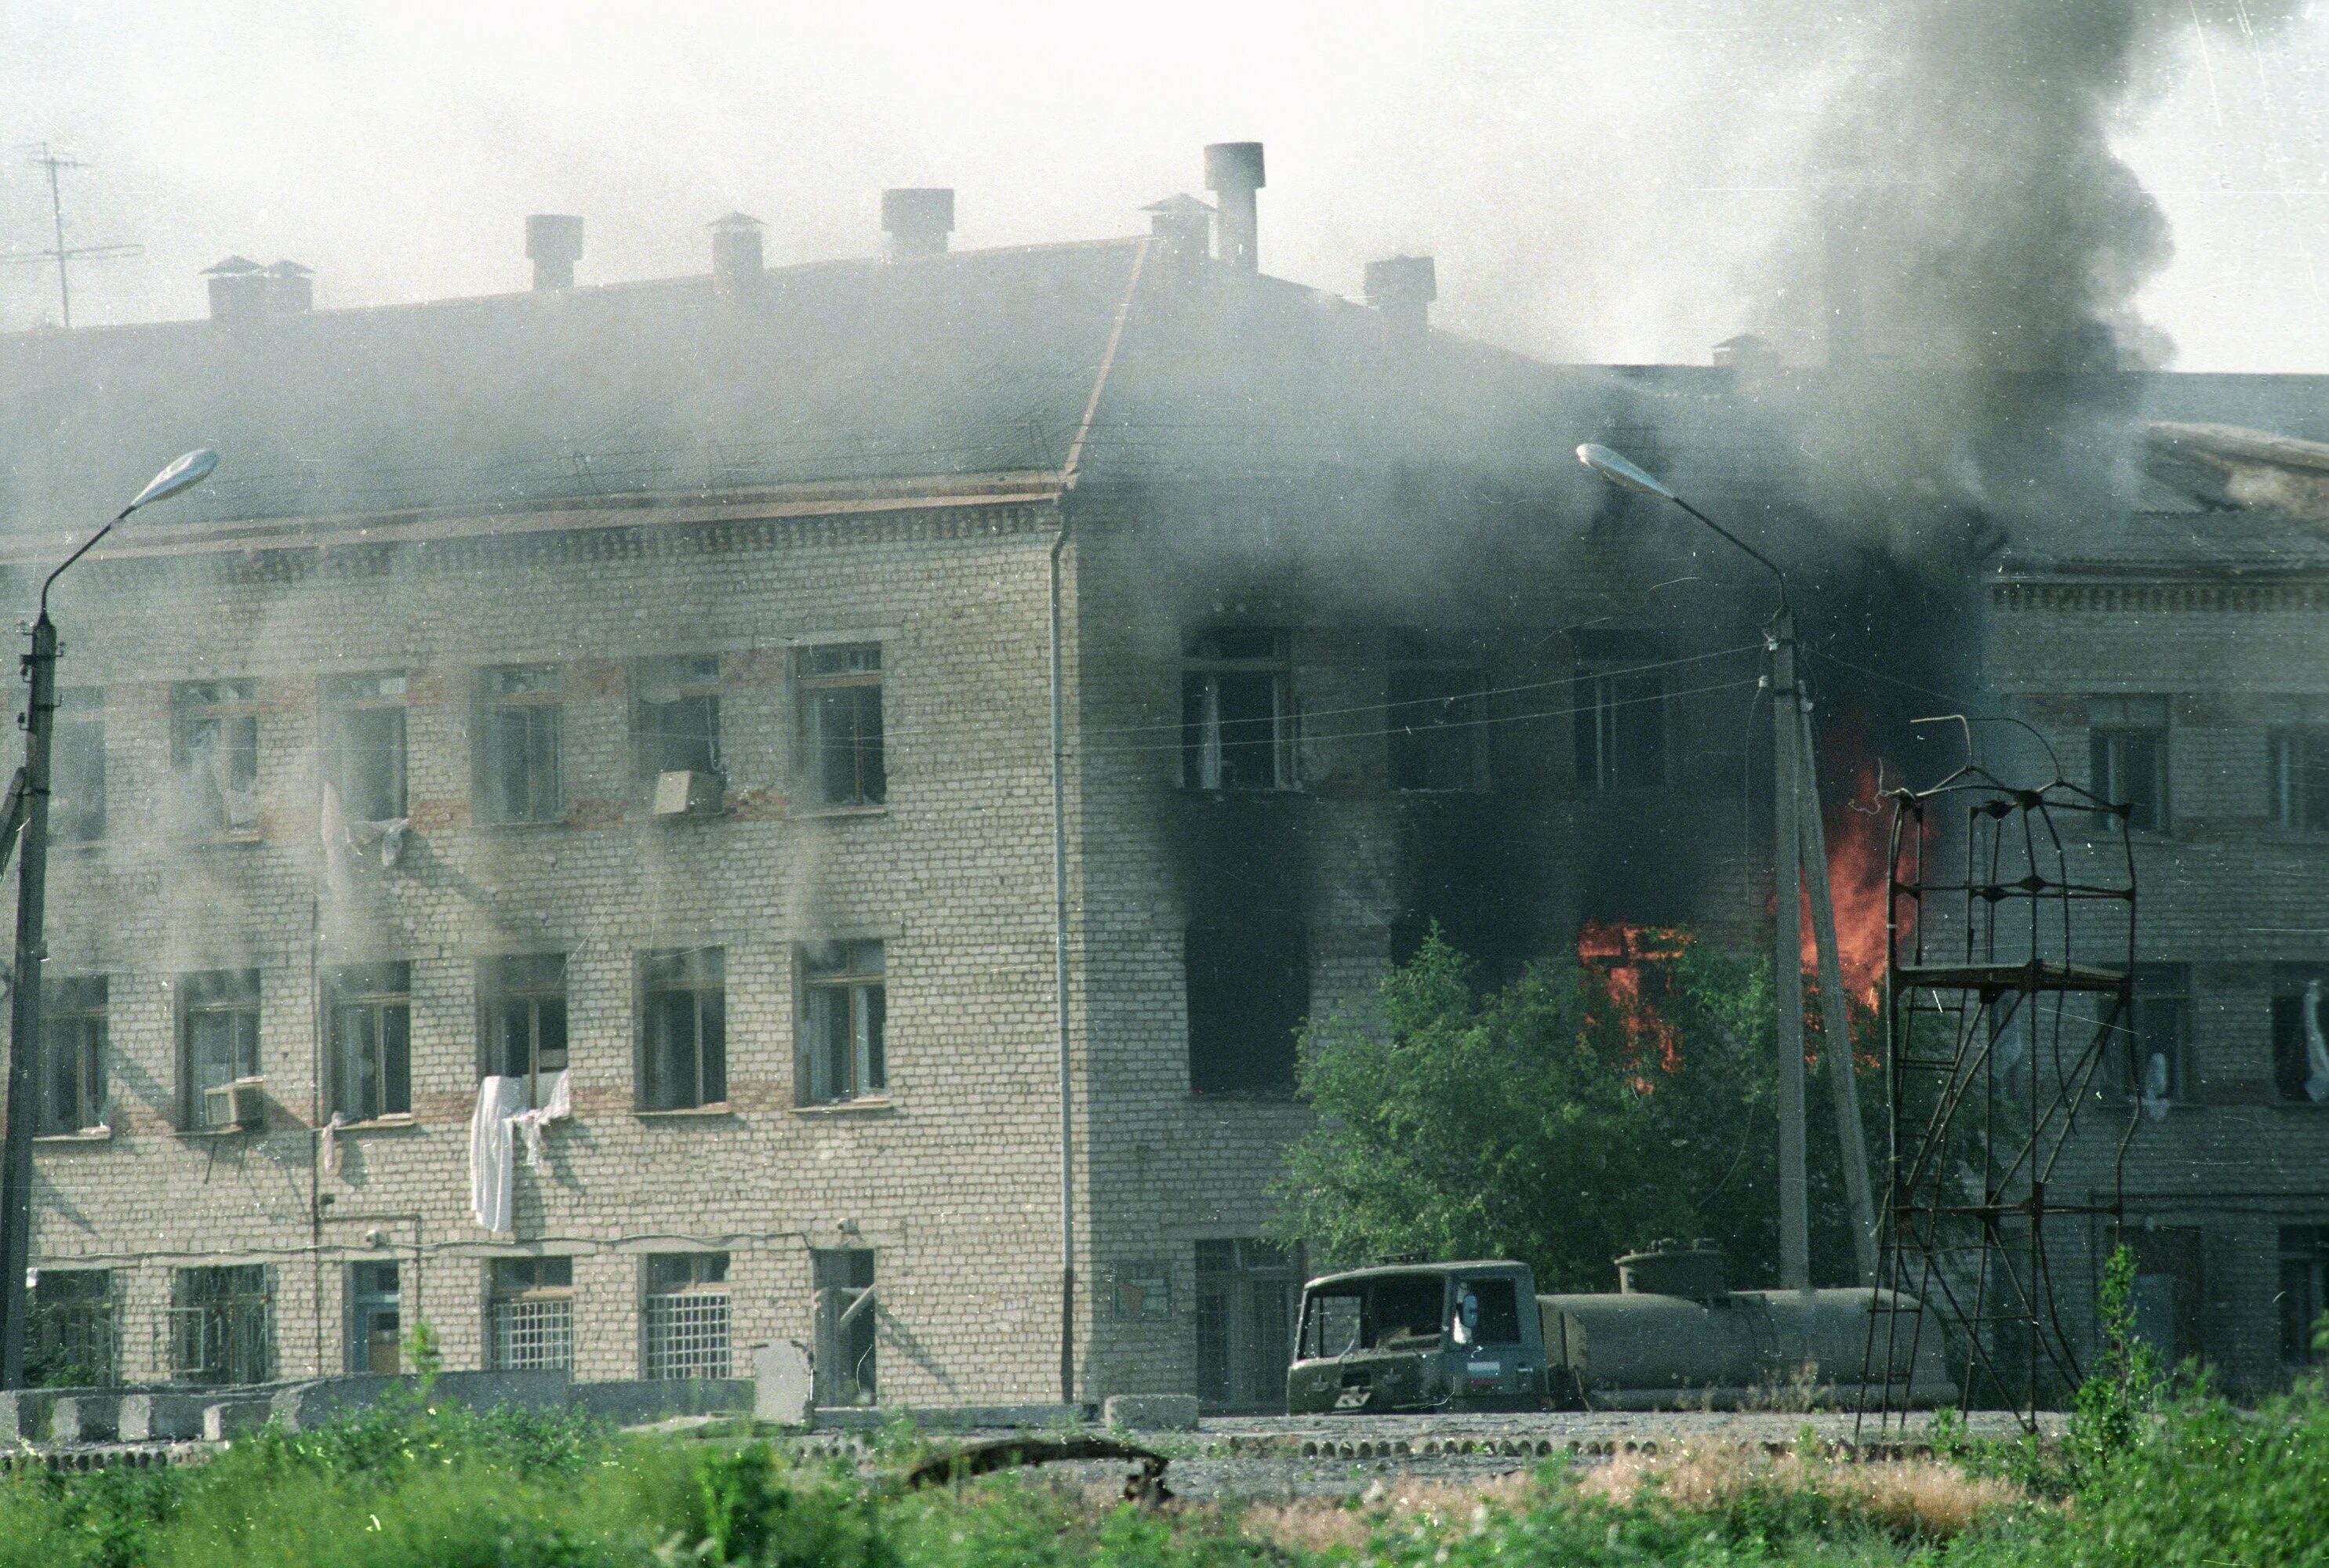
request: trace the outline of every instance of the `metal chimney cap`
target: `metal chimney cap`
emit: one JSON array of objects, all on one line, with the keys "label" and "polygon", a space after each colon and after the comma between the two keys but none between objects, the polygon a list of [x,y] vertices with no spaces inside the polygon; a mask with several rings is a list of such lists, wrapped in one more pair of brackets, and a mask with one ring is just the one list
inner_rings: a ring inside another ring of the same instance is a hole
[{"label": "metal chimney cap", "polygon": [[315,270],[288,258],[281,258],[264,270],[271,276],[281,277],[312,277]]},{"label": "metal chimney cap", "polygon": [[1258,142],[1223,142],[1204,146],[1205,185],[1211,191],[1260,189],[1266,185],[1263,143]]},{"label": "metal chimney cap", "polygon": [[235,277],[259,273],[266,270],[254,261],[238,255],[230,255],[218,263],[203,270],[200,275],[207,277]]}]

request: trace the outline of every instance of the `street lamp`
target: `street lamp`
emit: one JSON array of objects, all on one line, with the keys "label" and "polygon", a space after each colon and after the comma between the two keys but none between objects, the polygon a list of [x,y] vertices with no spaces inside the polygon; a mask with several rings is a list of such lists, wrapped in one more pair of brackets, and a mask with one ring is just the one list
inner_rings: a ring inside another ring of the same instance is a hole
[{"label": "street lamp", "polygon": [[188,453],[161,471],[122,511],[82,544],[43,580],[24,665],[29,689],[25,718],[26,756],[0,809],[0,866],[21,830],[18,925],[13,982],[4,1150],[0,1150],[0,1390],[24,1388],[32,1187],[42,1009],[46,857],[57,634],[48,611],[48,596],[56,580],[133,512],[202,482],[217,465],[217,452],[205,448]]},{"label": "street lamp", "polygon": [[1825,1042],[1852,1216],[1856,1263],[1864,1286],[1875,1284],[1876,1255],[1872,1202],[1852,1062],[1818,796],[1809,700],[1796,682],[1794,621],[1786,573],[1770,559],[1693,505],[1669,486],[1613,449],[1589,442],[1576,448],[1580,462],[1613,484],[1672,503],[1757,561],[1776,578],[1780,601],[1766,628],[1774,724],[1775,931],[1772,962],[1777,1018],[1781,1287],[1793,1290],[1809,1289],[1802,979],[1796,916],[1799,898],[1808,887],[1819,975]]}]

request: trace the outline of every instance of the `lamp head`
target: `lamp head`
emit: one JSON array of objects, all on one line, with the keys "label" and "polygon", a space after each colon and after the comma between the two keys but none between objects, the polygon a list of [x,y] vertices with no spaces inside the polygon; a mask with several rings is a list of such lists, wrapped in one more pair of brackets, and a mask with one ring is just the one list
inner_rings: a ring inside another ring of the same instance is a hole
[{"label": "lamp head", "polygon": [[129,504],[123,515],[195,485],[208,476],[220,460],[215,449],[203,448],[184,455],[157,474]]},{"label": "lamp head", "polygon": [[1586,443],[1576,448],[1579,460],[1606,480],[1621,487],[1669,502],[1679,501],[1676,493],[1615,450],[1598,444]]}]

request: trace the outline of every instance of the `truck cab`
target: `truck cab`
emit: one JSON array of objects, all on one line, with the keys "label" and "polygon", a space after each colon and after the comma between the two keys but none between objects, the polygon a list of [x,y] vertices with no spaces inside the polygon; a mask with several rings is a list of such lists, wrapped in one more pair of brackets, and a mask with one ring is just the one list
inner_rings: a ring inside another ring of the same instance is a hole
[{"label": "truck cab", "polygon": [[1527,1266],[1508,1260],[1373,1267],[1322,1276],[1305,1285],[1294,1362],[1287,1373],[1289,1413],[1538,1409],[1544,1398],[1546,1364],[1532,1274]]}]

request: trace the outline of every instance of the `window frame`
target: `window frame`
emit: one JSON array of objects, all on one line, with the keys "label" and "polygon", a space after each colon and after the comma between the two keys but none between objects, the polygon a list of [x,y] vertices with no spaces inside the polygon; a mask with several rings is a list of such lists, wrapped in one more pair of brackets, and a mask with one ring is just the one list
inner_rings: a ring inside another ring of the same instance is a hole
[{"label": "window frame", "polygon": [[[572,1372],[574,1360],[573,1314],[575,1297],[571,1253],[533,1253],[486,1259],[486,1352],[489,1366],[497,1371],[550,1370]],[[545,1309],[541,1316],[558,1325],[552,1337],[562,1347],[559,1353],[545,1357],[512,1357],[511,1347],[518,1338],[514,1323],[504,1324],[504,1318],[515,1318],[522,1309]],[[504,1277],[504,1270],[514,1273],[521,1264],[534,1277],[519,1282]],[[551,1265],[563,1272],[564,1280],[544,1282],[540,1276]]]},{"label": "window frame", "polygon": [[[335,967],[325,977],[328,1111],[355,1124],[410,1117],[411,1111],[411,964],[407,961],[387,961],[373,963]],[[364,1106],[353,1099],[351,1042],[342,1032],[346,1021],[361,1016],[368,1019],[379,1059],[376,1070],[380,1104],[368,1114],[359,1114]],[[396,1104],[397,1075],[391,1052],[390,1021],[401,1012],[402,1104]],[[363,984],[376,980],[398,984]]]},{"label": "window frame", "polygon": [[2321,1013],[2315,1019],[2329,1045],[2329,964],[2281,963],[2273,965],[2271,980],[2270,1076],[2274,1103],[2280,1106],[2329,1109],[2329,1100],[2314,1101],[2305,1092],[2305,1083],[2311,1074],[2304,1008],[2308,982],[2318,981],[2322,985]]},{"label": "window frame", "polygon": [[[172,693],[172,766],[188,828],[197,834],[224,840],[256,840],[261,831],[259,795],[259,737],[257,681],[248,676],[175,682]],[[197,772],[194,732],[204,726],[214,726],[219,737],[212,754],[217,762],[207,778]],[[238,820],[233,803],[239,797],[249,800],[248,820]],[[247,767],[248,787],[239,791],[231,786]],[[195,793],[206,783],[207,793]]]},{"label": "window frame", "polygon": [[[2190,1075],[2194,1016],[2191,965],[2185,963],[2138,962],[2134,972],[2132,1012],[2124,1028],[2120,1077],[2123,1089],[2130,1102],[2142,1100],[2144,1077],[2153,1055],[2165,1055],[2168,1060],[2169,1084],[2162,1103],[2186,1103],[2191,1097]],[[2164,1052],[2155,1051],[2156,1017],[2164,1013],[2172,1021],[2173,1035]]]},{"label": "window frame", "polygon": [[[1672,787],[1671,700],[1663,671],[1609,661],[1580,659],[1571,680],[1573,771],[1577,784],[1595,794]],[[1641,716],[1629,720],[1620,716],[1637,709]],[[1643,728],[1653,731],[1645,737],[1635,733]]]},{"label": "window frame", "polygon": [[[2129,831],[2169,835],[2173,828],[2172,703],[2165,696],[2095,696],[2088,699],[2089,790],[2107,803],[2132,806],[2126,823]],[[2151,746],[2150,799],[2146,800],[2126,787],[2134,774],[2126,752],[2138,743]]]},{"label": "window frame", "polygon": [[[643,1253],[640,1278],[642,1289],[642,1372],[648,1381],[668,1381],[701,1377],[725,1378],[732,1375],[734,1352],[731,1275],[732,1253],[724,1251]],[[716,1301],[720,1339],[718,1350],[707,1356],[674,1361],[661,1359],[668,1351],[659,1341],[658,1308],[675,1315],[681,1302],[703,1302],[707,1310]],[[684,1280],[657,1279],[658,1270],[666,1274],[685,1273]],[[671,1263],[686,1263],[685,1271],[671,1269]]]},{"label": "window frame", "polygon": [[[74,1138],[109,1128],[110,990],[108,974],[43,977],[41,1056],[36,1136]],[[77,1117],[61,1116],[60,1090],[66,1086],[61,1068],[71,1067],[71,1096]],[[68,1049],[60,1049],[67,1028],[75,1035]]]},{"label": "window frame", "polygon": [[2329,834],[2329,726],[2277,726],[2267,732],[2268,821],[2282,831],[2312,835]]},{"label": "window frame", "polygon": [[[58,845],[101,843],[108,837],[108,732],[106,690],[99,687],[75,687],[58,690],[51,717],[50,840]],[[86,768],[89,777],[70,780],[67,775],[77,768]],[[72,789],[62,787],[70,782],[80,787]]]},{"label": "window frame", "polygon": [[2284,1366],[2302,1367],[2318,1364],[2324,1357],[2312,1339],[2314,1327],[2329,1306],[2329,1223],[2279,1225],[2276,1250],[2280,1360]]},{"label": "window frame", "polygon": [[[495,954],[477,960],[476,971],[477,1013],[477,1074],[480,1083],[486,1076],[523,1076],[531,1105],[543,1104],[548,1079],[570,1067],[571,1019],[569,994],[570,955],[565,953]],[[513,1005],[524,1008],[527,1036],[524,1053],[527,1066],[522,1074],[512,1072],[506,1026]],[[545,1010],[555,1003],[557,1046],[545,1045]],[[544,1065],[546,1054],[559,1058],[556,1066]]]},{"label": "window frame", "polygon": [[[793,661],[799,755],[796,771],[806,800],[816,809],[835,811],[882,809],[888,805],[886,677],[883,643],[876,642],[833,643],[798,646]],[[846,696],[849,713],[847,788],[839,788],[830,760],[835,743],[827,736],[827,705]],[[869,711],[872,734],[870,745],[864,737]]]},{"label": "window frame", "polygon": [[[648,1114],[726,1110],[728,1106],[725,950],[722,944],[704,944],[687,948],[646,950],[637,956],[638,1007],[635,1103],[639,1113]],[[692,1098],[667,1093],[662,1065],[667,1051],[662,1035],[665,1014],[658,999],[683,996],[691,998]],[[716,1019],[716,1064],[707,1045],[706,1018]],[[716,1066],[718,1094],[708,1094],[708,1066]],[[658,965],[677,966],[667,974],[658,975]]]},{"label": "window frame", "polygon": [[[236,1131],[232,1123],[214,1127],[206,1120],[206,1089],[263,1076],[263,981],[259,968],[247,968],[198,972],[179,976],[174,982],[182,1127],[191,1131]],[[196,1034],[200,1020],[215,1018],[232,1020],[229,1027],[236,1037],[226,1044],[238,1069],[216,1084],[205,1083]]]},{"label": "window frame", "polygon": [[[803,944],[795,948],[796,1104],[801,1106],[845,1104],[886,1100],[890,1095],[886,1025],[886,943],[881,938],[859,938]],[[816,1017],[821,1000],[837,996],[847,1031],[846,1053],[829,1055]],[[835,1083],[835,1065],[845,1068]]]},{"label": "window frame", "polygon": [[[564,822],[567,812],[563,739],[564,671],[559,664],[540,662],[489,666],[477,672],[474,736],[475,812],[479,822],[495,826],[539,826]],[[513,799],[513,749],[524,769],[523,800]]]},{"label": "window frame", "polygon": [[[1411,632],[1394,632],[1389,640],[1385,686],[1386,780],[1393,792],[1410,793],[1483,793],[1491,787],[1487,737],[1491,681],[1487,662],[1468,645]],[[1437,746],[1461,751],[1461,783],[1433,783],[1432,759]],[[1449,690],[1402,696],[1401,681],[1436,679]]]},{"label": "window frame", "polygon": [[[1181,788],[1193,793],[1259,794],[1300,791],[1300,711],[1295,687],[1294,638],[1291,630],[1275,627],[1214,626],[1193,631],[1184,639],[1181,668]],[[1269,712],[1268,718],[1223,718],[1223,695],[1227,681],[1267,681]],[[1244,748],[1267,746],[1268,777],[1244,767]],[[1267,723],[1268,735],[1230,734],[1231,728]]]},{"label": "window frame", "polygon": [[[410,819],[410,675],[406,671],[326,676],[319,680],[319,760],[322,783],[335,793],[341,814],[350,822],[393,822]],[[351,789],[352,771],[360,756],[375,751],[387,760],[389,775],[382,793],[394,806],[383,816],[360,815]],[[393,715],[393,745],[363,738],[354,732],[354,726],[371,723],[372,715]]]},{"label": "window frame", "polygon": [[[630,736],[634,777],[649,785],[665,772],[703,772],[724,779],[726,771],[722,729],[721,662],[717,654],[670,654],[635,659],[630,669]],[[708,733],[701,737],[663,728],[657,716],[692,703],[708,703]],[[658,756],[658,748],[693,745],[700,738],[705,748],[706,767],[674,768],[668,753]]]}]

